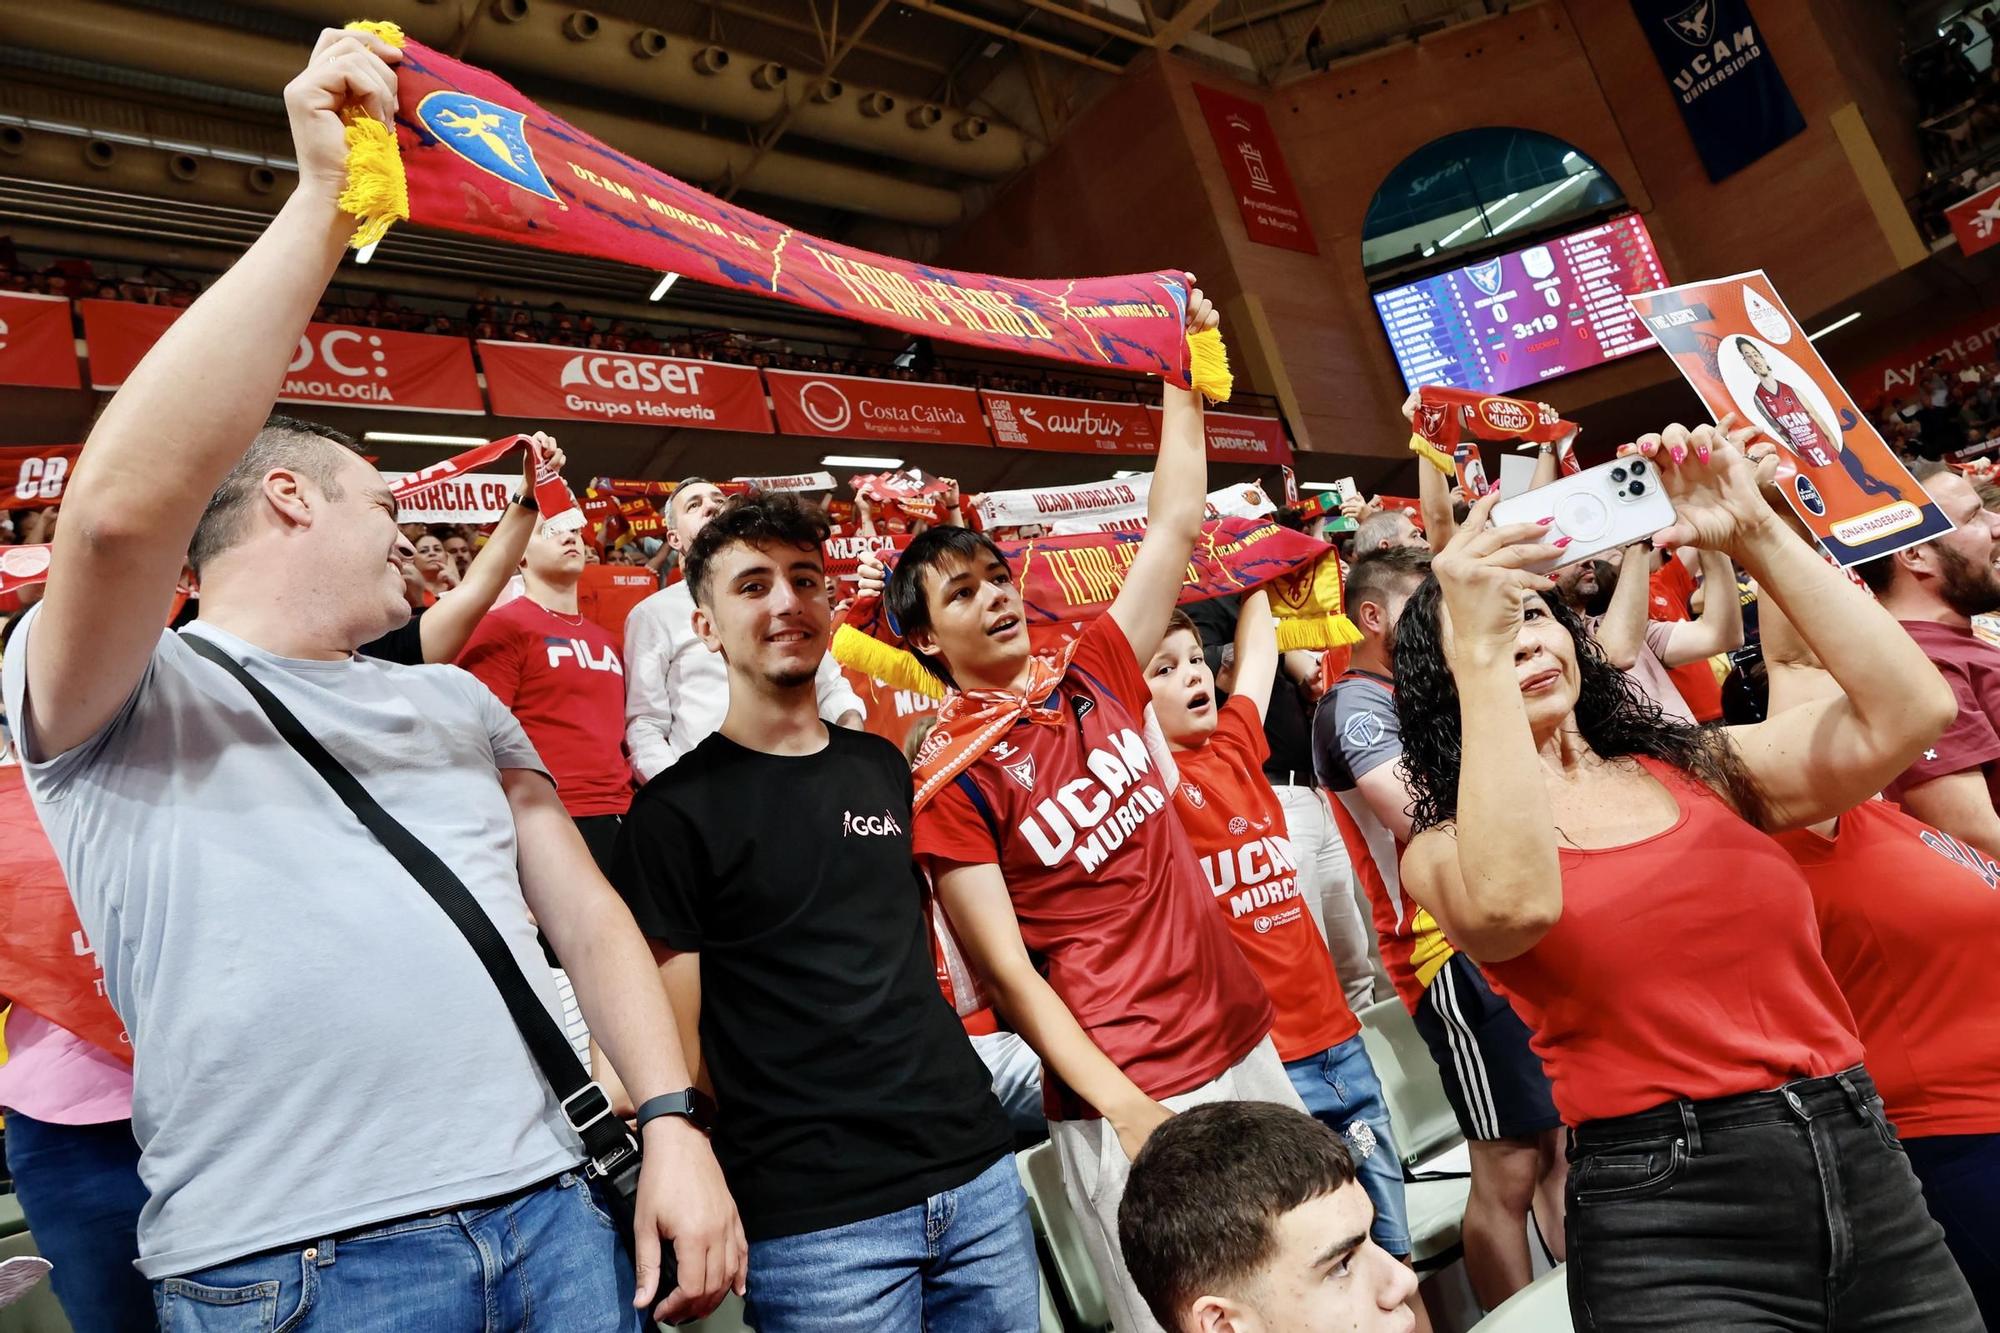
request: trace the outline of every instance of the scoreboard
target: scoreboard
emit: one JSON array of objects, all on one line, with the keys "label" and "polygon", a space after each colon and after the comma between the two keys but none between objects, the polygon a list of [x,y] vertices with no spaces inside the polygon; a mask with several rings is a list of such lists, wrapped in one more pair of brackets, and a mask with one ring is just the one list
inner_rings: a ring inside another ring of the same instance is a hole
[{"label": "scoreboard", "polygon": [[1374,293],[1375,304],[1407,387],[1435,384],[1501,394],[1651,347],[1655,342],[1625,301],[1626,295],[1669,285],[1644,223],[1636,214],[1627,214],[1592,228]]}]

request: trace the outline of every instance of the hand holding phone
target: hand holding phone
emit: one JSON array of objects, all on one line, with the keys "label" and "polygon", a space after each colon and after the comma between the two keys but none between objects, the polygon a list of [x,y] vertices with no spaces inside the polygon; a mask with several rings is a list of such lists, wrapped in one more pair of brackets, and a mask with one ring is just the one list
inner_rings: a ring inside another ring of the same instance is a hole
[{"label": "hand holding phone", "polygon": [[1499,525],[1547,523],[1550,539],[1568,538],[1565,549],[1545,563],[1529,566],[1547,572],[1647,538],[1673,525],[1677,517],[1654,461],[1640,455],[1617,459],[1559,479],[1547,485],[1502,499],[1492,510],[1493,521]]}]

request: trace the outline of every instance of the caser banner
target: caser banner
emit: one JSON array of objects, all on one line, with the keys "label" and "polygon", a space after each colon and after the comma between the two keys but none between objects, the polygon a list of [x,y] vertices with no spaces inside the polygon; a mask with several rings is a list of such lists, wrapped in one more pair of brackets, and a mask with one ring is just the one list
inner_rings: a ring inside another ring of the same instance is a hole
[{"label": "caser banner", "polygon": [[[469,415],[485,415],[468,341],[462,338],[313,322],[302,335],[276,400],[282,402]],[[122,385],[144,355],[182,312],[176,308],[90,298],[76,303],[84,318],[91,388],[111,391]]]},{"label": "caser banner", "polygon": [[808,436],[970,445],[990,445],[977,390],[947,385],[776,370],[764,371],[780,433]]},{"label": "caser banner", "polygon": [[547,345],[481,341],[477,345],[495,415],[503,416],[591,420],[630,424],[769,433],[773,425],[756,368],[719,362]]},{"label": "caser banner", "polygon": [[21,509],[46,507],[60,503],[82,445],[77,445],[0,447],[0,509]]},{"label": "caser banner", "polygon": [[0,292],[0,384],[76,389],[80,381],[72,330],[70,304],[66,298],[34,293]]}]

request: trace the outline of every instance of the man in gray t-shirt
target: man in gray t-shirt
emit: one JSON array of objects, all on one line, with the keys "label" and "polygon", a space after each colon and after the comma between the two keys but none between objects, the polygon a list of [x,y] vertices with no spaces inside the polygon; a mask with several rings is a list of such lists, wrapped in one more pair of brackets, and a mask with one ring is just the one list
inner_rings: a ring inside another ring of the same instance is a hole
[{"label": "man in gray t-shirt", "polygon": [[[584,1014],[632,1096],[663,1109],[691,1104],[688,1068],[648,947],[584,847],[524,733],[486,688],[456,668],[391,666],[354,651],[405,621],[395,500],[378,472],[333,431],[277,417],[258,427],[355,225],[334,203],[345,177],[344,109],[392,118],[397,53],[374,38],[329,30],[287,93],[301,183],[264,235],[162,338],[107,407],[85,447],[56,543],[46,596],[14,636],[0,678],[29,784],[134,1045],[134,1123],[149,1200],[139,1220],[139,1269],[153,1280],[164,1326],[204,1326],[225,1306],[287,1324],[320,1304],[349,1328],[638,1329],[637,1299],[671,1320],[704,1314],[744,1277],[742,1229],[705,1138],[684,1114],[643,1115],[635,1259],[623,1256],[572,1132],[475,952],[429,897],[282,739],[243,685],[186,640],[215,643],[281,700],[371,794],[464,881],[553,1015],[559,1011],[536,925],[568,967]],[[202,618],[180,636],[160,630],[184,557],[202,579]],[[657,1292],[661,1239],[675,1243],[680,1285]]]}]

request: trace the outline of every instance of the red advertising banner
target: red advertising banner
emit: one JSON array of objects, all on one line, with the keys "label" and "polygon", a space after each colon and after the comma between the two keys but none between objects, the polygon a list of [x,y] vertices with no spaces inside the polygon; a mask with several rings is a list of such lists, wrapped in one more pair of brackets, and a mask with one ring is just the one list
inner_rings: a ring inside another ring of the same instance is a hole
[{"label": "red advertising banner", "polygon": [[1277,465],[1291,462],[1293,455],[1282,422],[1275,418],[1211,412],[1204,416],[1208,455],[1211,460]]},{"label": "red advertising banner", "polygon": [[752,367],[706,361],[546,345],[481,341],[477,345],[495,415],[567,419],[769,433],[773,429],[759,373]]},{"label": "red advertising banner", "polygon": [[1316,255],[1319,251],[1266,113],[1260,105],[1225,92],[1196,84],[1193,89],[1200,103],[1250,239],[1268,245]]},{"label": "red advertising banner", "polygon": [[1885,399],[1913,401],[1922,399],[1922,382],[1931,373],[1930,360],[1938,357],[1940,370],[1950,377],[1973,362],[1992,360],[1994,344],[2000,343],[2000,307],[1988,309],[1918,340],[1892,356],[1857,369],[1842,371],[1842,382],[1851,386],[1857,403],[1865,410],[1874,411]]},{"label": "red advertising banner", "polygon": [[990,445],[977,390],[956,386],[766,369],[764,376],[769,388],[780,434],[942,444]]},{"label": "red advertising banner", "polygon": [[59,504],[82,446],[78,445],[0,447],[0,510],[39,508]]},{"label": "red advertising banner", "polygon": [[66,298],[41,294],[0,292],[0,384],[77,389],[80,383],[71,322],[70,304]]},{"label": "red advertising banner", "polygon": [[1093,402],[1053,396],[982,390],[980,394],[990,420],[993,441],[1000,446],[1040,451],[1121,454],[1154,454],[1160,439],[1158,413],[1137,404]]},{"label": "red advertising banner", "polygon": [[[469,343],[461,338],[313,322],[300,339],[277,400],[281,402],[469,415],[485,415]],[[177,308],[92,299],[77,302],[84,319],[92,389],[116,390],[181,312]]]},{"label": "red advertising banner", "polygon": [[1945,216],[1965,255],[1972,255],[2000,243],[2000,184],[1996,184],[1948,208]]}]

